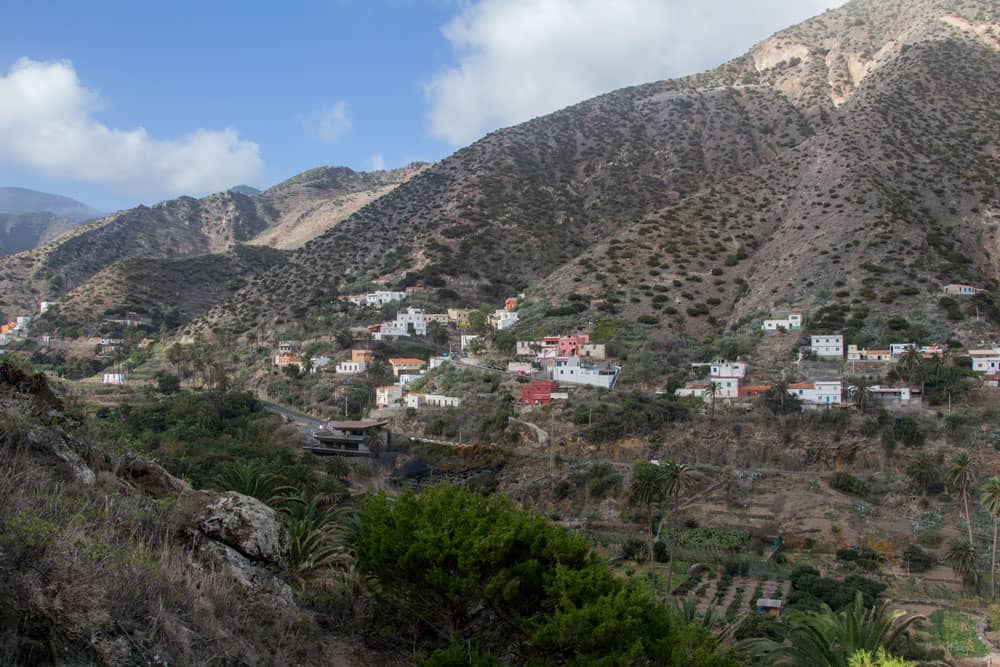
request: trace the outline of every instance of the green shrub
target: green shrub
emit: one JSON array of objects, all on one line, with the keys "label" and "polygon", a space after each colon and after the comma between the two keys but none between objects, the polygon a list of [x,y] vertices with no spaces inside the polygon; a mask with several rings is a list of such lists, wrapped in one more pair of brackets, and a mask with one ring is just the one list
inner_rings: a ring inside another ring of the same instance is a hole
[{"label": "green shrub", "polygon": [[841,471],[838,471],[833,473],[829,481],[831,487],[842,492],[860,496],[866,496],[869,492],[869,487],[860,480],[849,473]]}]

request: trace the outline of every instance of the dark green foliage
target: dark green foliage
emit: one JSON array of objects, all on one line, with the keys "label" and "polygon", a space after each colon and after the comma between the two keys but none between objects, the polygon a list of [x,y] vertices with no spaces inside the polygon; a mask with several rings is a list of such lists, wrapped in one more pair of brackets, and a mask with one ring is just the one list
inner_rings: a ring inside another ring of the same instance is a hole
[{"label": "dark green foliage", "polygon": [[591,467],[588,473],[588,490],[591,497],[598,499],[602,499],[608,496],[617,497],[621,492],[623,484],[623,475],[619,472],[611,465],[607,463],[599,463]]},{"label": "dark green foliage", "polygon": [[[407,491],[393,503],[382,493],[365,499],[361,509],[362,530],[357,545],[359,570],[373,579],[374,619],[392,638],[415,642],[429,651],[443,651],[462,661],[452,646],[475,638],[482,650],[479,657],[517,655],[515,663],[629,665],[653,662],[663,665],[730,665],[731,659],[716,655],[716,642],[706,630],[684,623],[637,585],[614,577],[605,563],[591,552],[585,539],[550,524],[541,517],[521,511],[504,497],[476,495],[446,484],[415,494]],[[431,664],[457,664],[448,660]]]},{"label": "dark green foliage", "polygon": [[590,403],[577,403],[573,415],[574,424],[587,425],[587,438],[592,441],[609,441],[632,435],[643,435],[652,433],[661,428],[667,423],[686,418],[688,414],[687,410],[671,403],[669,400],[658,400],[642,394],[637,393],[626,395],[609,395],[600,398],[598,402]]},{"label": "dark green foliage", "polygon": [[869,491],[868,486],[860,480],[849,473],[841,471],[833,472],[829,482],[831,487],[845,493],[861,496],[867,495]]},{"label": "dark green foliage", "polygon": [[921,548],[915,544],[911,544],[904,550],[903,557],[904,562],[908,564],[909,571],[918,573],[930,570],[935,564],[937,559],[930,553]]},{"label": "dark green foliage", "polygon": [[841,581],[821,576],[814,567],[798,567],[790,576],[793,587],[787,607],[809,611],[817,611],[824,602],[834,610],[838,611],[852,604],[856,593],[861,591],[865,605],[870,607],[886,588],[884,584],[856,575],[850,575]]},{"label": "dark green foliage", "polygon": [[838,549],[836,552],[836,559],[840,561],[853,563],[863,569],[873,571],[877,568],[879,563],[885,560],[880,554],[872,549],[863,547],[861,548],[850,548]]}]

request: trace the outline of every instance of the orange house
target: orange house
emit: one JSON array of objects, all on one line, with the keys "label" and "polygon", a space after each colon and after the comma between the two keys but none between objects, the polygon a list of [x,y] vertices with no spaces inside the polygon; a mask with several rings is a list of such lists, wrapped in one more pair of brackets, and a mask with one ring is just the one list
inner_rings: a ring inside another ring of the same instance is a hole
[{"label": "orange house", "polygon": [[351,349],[351,358],[352,362],[369,364],[374,361],[374,354],[372,350],[364,349]]},{"label": "orange house", "polygon": [[420,371],[426,364],[426,362],[420,359],[412,358],[390,358],[389,362],[393,370],[394,375],[398,375],[403,372],[414,371]]}]

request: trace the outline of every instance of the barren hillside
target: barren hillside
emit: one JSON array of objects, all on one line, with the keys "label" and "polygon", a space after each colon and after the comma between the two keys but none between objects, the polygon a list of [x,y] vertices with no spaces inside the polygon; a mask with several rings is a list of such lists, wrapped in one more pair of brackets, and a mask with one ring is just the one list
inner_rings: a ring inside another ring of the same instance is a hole
[{"label": "barren hillside", "polygon": [[239,243],[254,242],[281,248],[294,247],[331,226],[358,207],[377,198],[421,169],[421,165],[415,164],[398,170],[364,173],[341,167],[327,167],[311,170],[258,194],[248,195],[232,190],[200,199],[182,197],[149,207],[141,206],[113,214],[28,252],[0,259],[0,315],[33,312],[41,299],[56,299],[75,288],[83,287],[91,276],[120,260],[133,257],[166,258],[226,252]]},{"label": "barren hillside", "polygon": [[997,99],[1000,64],[996,41],[1000,12],[993,2],[858,0],[770,37],[743,57],[705,74],[621,90],[493,134],[445,159],[292,254],[287,265],[211,312],[204,323],[224,323],[237,332],[288,316],[316,312],[333,296],[386,273],[398,283],[454,288],[467,300],[488,300],[538,284],[533,298],[554,303],[574,292],[610,297],[602,312],[620,312],[634,321],[643,315],[654,329],[680,328],[696,334],[721,323],[737,324],[773,307],[853,299],[863,320],[866,306],[885,304],[935,320],[939,314],[934,294],[939,283],[962,280],[991,284],[997,271],[988,254],[997,207],[997,116],[989,100]]}]

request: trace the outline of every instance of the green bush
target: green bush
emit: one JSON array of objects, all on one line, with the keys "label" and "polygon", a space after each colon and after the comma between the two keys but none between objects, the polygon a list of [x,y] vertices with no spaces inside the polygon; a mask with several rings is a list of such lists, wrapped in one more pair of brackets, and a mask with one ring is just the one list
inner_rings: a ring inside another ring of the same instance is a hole
[{"label": "green bush", "polygon": [[588,490],[591,497],[599,499],[602,499],[608,496],[616,497],[621,493],[623,482],[623,475],[619,472],[611,465],[607,463],[598,463],[590,468],[588,475]]},{"label": "green bush", "polygon": [[866,496],[869,492],[869,488],[860,480],[849,473],[841,471],[836,471],[831,477],[829,483],[831,487],[842,492],[860,496]]},{"label": "green bush", "polygon": [[530,664],[564,663],[570,656],[575,664],[735,665],[727,654],[719,654],[711,633],[679,619],[637,583],[616,577],[602,560],[591,552],[585,538],[550,524],[540,516],[519,510],[509,499],[498,495],[484,497],[447,484],[415,494],[408,490],[393,502],[382,493],[368,497],[361,505],[361,531],[357,544],[359,572],[372,580],[373,619],[386,635],[432,652],[475,640],[482,648],[481,656],[509,656],[515,649],[520,659]]}]

